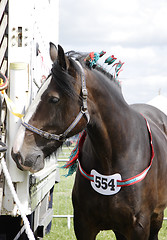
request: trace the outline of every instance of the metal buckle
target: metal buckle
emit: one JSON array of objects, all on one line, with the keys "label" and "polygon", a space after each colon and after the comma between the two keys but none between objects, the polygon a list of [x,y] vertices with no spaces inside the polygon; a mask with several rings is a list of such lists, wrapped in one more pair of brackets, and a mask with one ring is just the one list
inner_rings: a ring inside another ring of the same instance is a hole
[{"label": "metal buckle", "polygon": [[82,94],[84,99],[86,99],[88,95],[87,89],[83,88],[85,89],[82,89]]}]

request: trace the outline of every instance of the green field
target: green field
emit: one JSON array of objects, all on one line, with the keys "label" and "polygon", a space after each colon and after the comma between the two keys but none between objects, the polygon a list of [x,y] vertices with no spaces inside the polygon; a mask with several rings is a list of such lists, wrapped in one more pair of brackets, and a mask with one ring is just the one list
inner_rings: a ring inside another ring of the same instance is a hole
[{"label": "green field", "polygon": [[[54,215],[69,215],[73,214],[72,204],[71,197],[71,193],[75,175],[72,176],[67,178],[63,176],[66,172],[67,171],[60,168],[60,183],[55,185],[54,194],[53,206],[54,210]],[[71,240],[76,239],[75,236],[73,228],[73,220],[71,217],[70,222],[70,228],[69,230],[68,225],[67,218],[54,218],[52,222],[52,225],[51,232],[44,237],[44,240]],[[103,231],[98,234],[98,235],[96,239],[99,240],[115,240],[114,234],[110,231]],[[163,224],[163,228],[161,230],[159,234],[159,240],[167,240],[167,220],[164,220]],[[65,149],[60,157],[65,158],[69,156],[69,151],[70,153],[71,149]],[[63,166],[63,162],[58,165]],[[167,216],[167,210],[165,215]]]}]

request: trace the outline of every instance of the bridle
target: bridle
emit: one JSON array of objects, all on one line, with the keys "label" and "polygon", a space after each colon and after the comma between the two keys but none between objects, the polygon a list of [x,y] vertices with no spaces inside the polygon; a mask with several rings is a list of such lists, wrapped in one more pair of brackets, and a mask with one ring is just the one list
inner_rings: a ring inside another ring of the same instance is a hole
[{"label": "bridle", "polygon": [[90,117],[88,110],[87,103],[87,98],[88,94],[86,86],[86,81],[84,71],[79,61],[75,61],[75,62],[78,66],[80,68],[81,74],[81,81],[82,99],[82,104],[81,109],[76,118],[64,132],[65,133],[57,134],[53,134],[42,130],[37,128],[22,120],[22,125],[27,129],[39,135],[44,138],[48,139],[49,140],[53,140],[62,141],[66,140],[68,133],[70,133],[75,127],[79,122],[83,116],[85,116],[87,120],[87,123],[89,123]]}]

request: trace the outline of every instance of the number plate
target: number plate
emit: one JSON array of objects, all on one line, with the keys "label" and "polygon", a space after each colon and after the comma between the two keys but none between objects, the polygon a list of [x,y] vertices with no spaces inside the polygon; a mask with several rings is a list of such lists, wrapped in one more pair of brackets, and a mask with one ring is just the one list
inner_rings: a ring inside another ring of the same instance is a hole
[{"label": "number plate", "polygon": [[103,195],[113,195],[119,192],[121,188],[122,187],[117,187],[117,180],[122,180],[121,177],[121,175],[117,173],[113,175],[104,175],[100,174],[96,171],[94,169],[91,171],[91,175],[94,175],[94,181],[91,181],[91,185],[94,190]]}]

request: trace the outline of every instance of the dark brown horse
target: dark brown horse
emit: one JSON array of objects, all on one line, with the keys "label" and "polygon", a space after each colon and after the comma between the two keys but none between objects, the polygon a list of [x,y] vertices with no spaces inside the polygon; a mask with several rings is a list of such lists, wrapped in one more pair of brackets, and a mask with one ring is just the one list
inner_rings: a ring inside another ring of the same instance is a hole
[{"label": "dark brown horse", "polygon": [[41,170],[44,166],[44,158],[59,148],[67,137],[71,137],[84,129],[86,130],[86,136],[79,154],[79,167],[77,171],[73,190],[74,222],[75,235],[78,240],[94,240],[100,230],[112,229],[118,240],[157,240],[159,231],[162,225],[164,209],[167,205],[167,116],[157,109],[146,104],[129,106],[123,98],[120,87],[116,84],[110,75],[104,73],[99,69],[89,69],[78,54],[78,60],[74,60],[71,56],[75,57],[75,53],[66,55],[61,47],[57,48],[51,43],[50,54],[54,63],[50,75],[40,90],[34,102],[26,115],[23,123],[18,132],[12,151],[13,158],[20,169],[33,172]]}]

